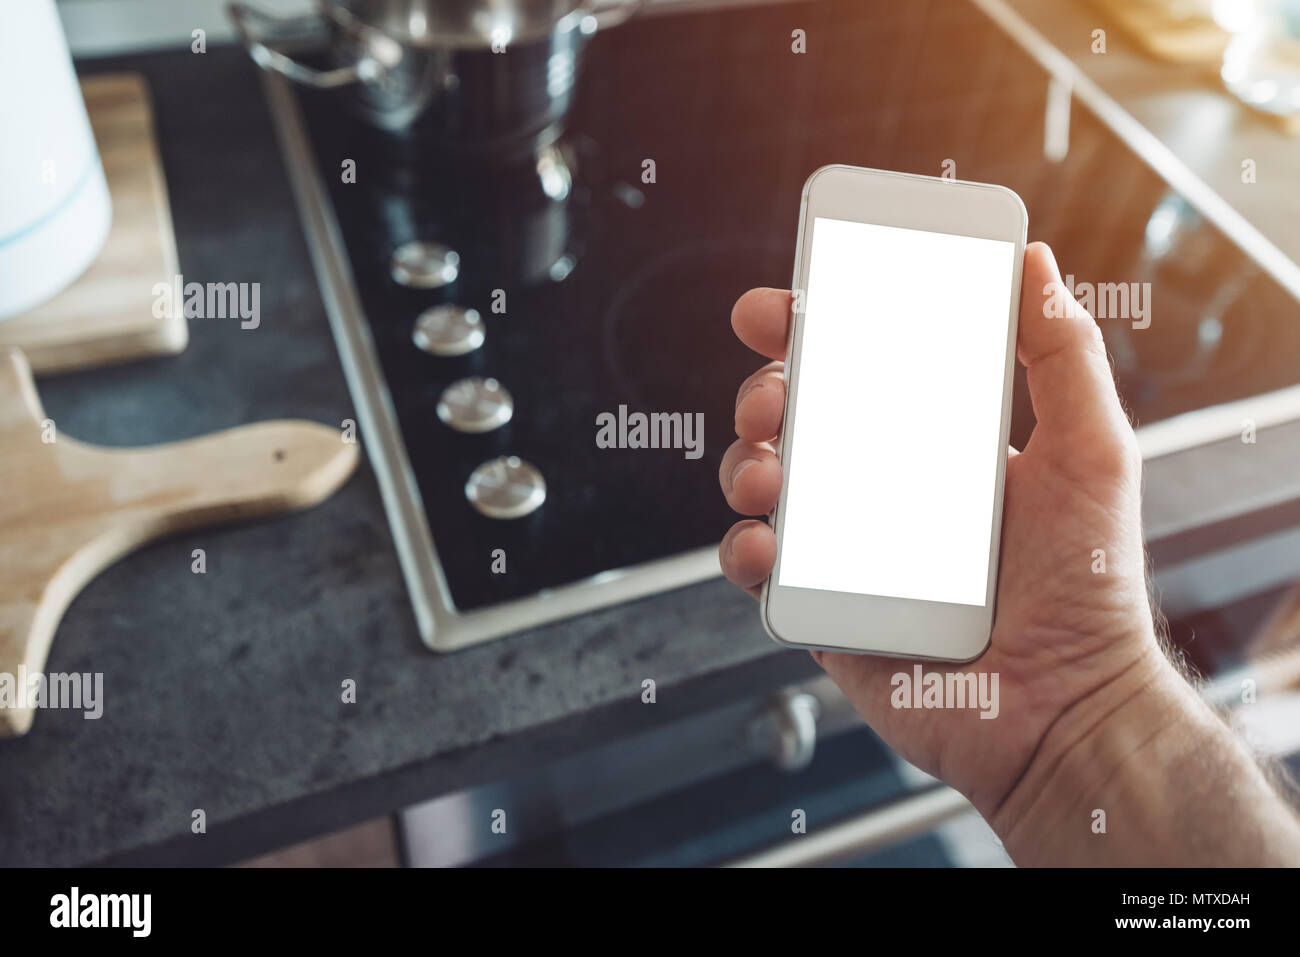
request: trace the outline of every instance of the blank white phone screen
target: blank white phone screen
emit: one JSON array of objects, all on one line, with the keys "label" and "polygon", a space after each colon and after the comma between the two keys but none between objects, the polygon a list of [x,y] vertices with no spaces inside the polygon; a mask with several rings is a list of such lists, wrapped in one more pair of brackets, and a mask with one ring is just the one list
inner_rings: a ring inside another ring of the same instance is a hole
[{"label": "blank white phone screen", "polygon": [[1015,246],[1009,242],[818,217],[814,220],[793,419],[777,583],[786,586],[980,606],[986,602]]}]

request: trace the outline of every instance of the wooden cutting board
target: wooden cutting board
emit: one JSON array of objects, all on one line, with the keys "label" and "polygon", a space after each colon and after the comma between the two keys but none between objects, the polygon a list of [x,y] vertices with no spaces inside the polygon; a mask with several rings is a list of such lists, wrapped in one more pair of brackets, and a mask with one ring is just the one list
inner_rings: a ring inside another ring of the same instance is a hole
[{"label": "wooden cutting board", "polygon": [[1126,36],[1148,55],[1172,63],[1205,65],[1217,68],[1231,36],[1214,22],[1210,0],[1091,0],[1092,4],[1119,25]]},{"label": "wooden cutting board", "polygon": [[[60,616],[81,588],[103,568],[150,540],[187,529],[309,507],[325,499],[349,477],[358,460],[357,445],[343,441],[340,430],[304,421],[267,421],[184,441],[142,448],[103,448],[64,435],[44,415],[26,360],[18,349],[0,349],[0,673],[16,677],[24,664],[28,675],[42,671]],[[24,734],[31,726],[34,710],[24,707],[0,707],[0,737]]]},{"label": "wooden cutting board", "polygon": [[[1214,21],[1212,0],[1090,0],[1092,6],[1098,9],[1112,22],[1146,55],[1175,64],[1202,67],[1208,81],[1221,86],[1220,69],[1224,55],[1232,36]],[[1243,100],[1241,104],[1289,136],[1300,136],[1300,112],[1280,113],[1262,109]]]},{"label": "wooden cutting board", "polygon": [[36,373],[57,372],[145,357],[180,353],[188,344],[188,327],[182,314],[154,316],[154,285],[159,282],[171,283],[179,268],[166,184],[155,140],[152,109],[144,78],[137,74],[107,74],[82,79],[81,87],[107,179],[113,210],[112,226],[103,250],[83,275],[54,298],[23,315],[0,321],[0,345],[22,348]]}]

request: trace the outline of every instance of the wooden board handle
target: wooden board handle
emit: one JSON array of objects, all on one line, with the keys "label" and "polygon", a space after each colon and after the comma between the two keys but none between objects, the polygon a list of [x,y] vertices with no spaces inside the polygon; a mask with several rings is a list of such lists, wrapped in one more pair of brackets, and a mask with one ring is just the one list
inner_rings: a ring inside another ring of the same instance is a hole
[{"label": "wooden board handle", "polygon": [[[72,598],[104,567],[148,541],[188,529],[309,507],[323,500],[346,481],[358,461],[357,445],[345,441],[340,430],[304,421],[273,421],[248,425],[184,441],[143,448],[109,449],[59,435],[44,418],[25,360],[16,349],[0,353],[0,485],[6,492],[0,503],[0,675],[17,676],[22,665],[30,675],[43,669],[57,624]],[[33,719],[32,709],[22,706],[0,708],[0,737],[25,733]]]}]

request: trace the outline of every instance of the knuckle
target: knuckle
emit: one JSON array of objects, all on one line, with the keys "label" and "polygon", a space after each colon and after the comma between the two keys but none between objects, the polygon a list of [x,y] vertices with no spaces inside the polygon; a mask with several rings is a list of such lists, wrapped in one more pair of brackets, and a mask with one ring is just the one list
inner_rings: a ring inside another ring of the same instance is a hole
[{"label": "knuckle", "polygon": [[1126,425],[1116,430],[1094,446],[1093,463],[1094,468],[1106,477],[1113,480],[1126,480],[1141,474],[1142,460],[1139,446],[1134,431]]},{"label": "knuckle", "polygon": [[1075,321],[1076,333],[1079,339],[1081,347],[1085,350],[1105,357],[1107,353],[1105,341],[1100,327],[1094,319],[1085,313]]}]

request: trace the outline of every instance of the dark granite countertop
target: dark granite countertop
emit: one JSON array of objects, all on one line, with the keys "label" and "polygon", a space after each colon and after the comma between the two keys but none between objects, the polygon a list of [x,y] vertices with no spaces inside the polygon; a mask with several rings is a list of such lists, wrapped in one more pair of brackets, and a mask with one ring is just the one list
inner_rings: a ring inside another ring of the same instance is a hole
[{"label": "dark granite countertop", "polygon": [[[104,673],[104,717],[90,722],[74,711],[41,711],[26,738],[0,742],[0,865],[110,862],[223,863],[247,857],[460,788],[540,766],[566,754],[802,679],[816,671],[808,655],[778,648],[764,636],[752,600],[718,580],[588,615],[439,657],[421,645],[373,474],[364,462],[344,489],[312,511],[238,527],[201,531],[152,545],[106,570],[74,601],[56,635],[47,671]],[[65,434],[107,445],[134,445],[173,440],[263,419],[299,417],[335,424],[354,415],[254,66],[241,50],[215,48],[203,55],[179,52],[83,63],[84,73],[138,69],[152,88],[183,273],[188,281],[261,282],[262,325],[243,331],[235,321],[191,320],[191,345],[178,356],[39,381],[44,406]],[[1157,571],[1300,524],[1300,481],[1293,468],[1300,422],[1262,429],[1259,448],[1246,463],[1233,439],[1148,462],[1146,520]],[[191,550],[206,549],[207,574],[191,573]],[[641,704],[641,681],[657,681],[658,703]],[[357,703],[341,703],[341,684],[356,680]],[[190,833],[195,809],[206,814],[207,834]]]},{"label": "dark granite countertop", "polygon": [[[470,784],[487,781],[718,703],[805,677],[816,670],[806,655],[782,650],[765,638],[752,601],[718,580],[442,656],[431,654],[420,642],[374,477],[365,461],[343,490],[314,510],[248,525],[202,531],[154,544],[107,569],[72,603],[56,635],[47,671],[104,673],[104,714],[93,721],[74,711],[41,711],[26,738],[0,742],[0,865],[113,862],[224,863],[334,829]],[[259,420],[294,416],[333,424],[355,416],[326,319],[255,69],[242,51],[227,48],[82,63],[83,73],[138,69],[150,80],[183,273],[188,281],[261,282],[262,323],[254,331],[225,320],[191,320],[191,346],[178,357],[40,380],[46,410],[67,435],[107,445],[136,445],[177,439]],[[641,682],[649,676],[659,686],[656,705],[641,704]],[[191,573],[191,550],[206,549],[207,574]],[[191,834],[193,810],[206,812],[207,834]],[[357,702],[341,703],[342,681],[356,680]]]}]

